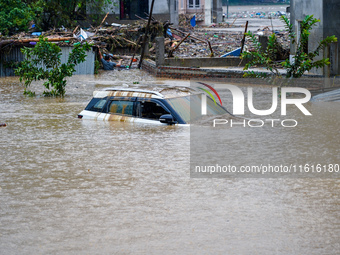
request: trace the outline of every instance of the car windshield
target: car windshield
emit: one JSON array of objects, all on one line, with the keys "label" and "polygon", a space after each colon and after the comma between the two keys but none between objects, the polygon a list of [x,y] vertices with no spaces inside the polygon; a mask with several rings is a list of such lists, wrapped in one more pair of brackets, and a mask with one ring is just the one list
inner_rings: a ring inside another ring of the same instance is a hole
[{"label": "car windshield", "polygon": [[[192,95],[183,97],[174,98],[166,99],[169,103],[185,122],[188,123],[192,122],[200,118],[202,118],[201,109],[201,95],[200,95],[194,94],[196,95]],[[228,113],[225,109],[218,104],[215,104],[215,103],[211,98],[207,97],[207,115],[222,115]]]}]

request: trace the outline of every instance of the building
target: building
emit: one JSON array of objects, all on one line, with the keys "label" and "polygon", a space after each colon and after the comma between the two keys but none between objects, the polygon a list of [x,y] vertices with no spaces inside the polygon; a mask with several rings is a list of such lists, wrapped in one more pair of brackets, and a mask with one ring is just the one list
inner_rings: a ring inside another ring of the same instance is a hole
[{"label": "building", "polygon": [[[128,23],[134,20],[138,20],[140,16],[142,18],[146,18],[151,8],[152,0],[112,0],[111,3],[106,4],[104,11],[109,13],[107,20],[109,24],[114,22],[119,23]],[[164,21],[168,20],[175,25],[179,24],[178,23],[178,12],[177,8],[178,4],[178,0],[155,0],[152,16],[158,20]],[[91,12],[91,7],[87,5],[87,14],[97,14]]]},{"label": "building", "polygon": [[178,0],[178,14],[183,14],[188,18],[190,18],[195,15],[196,21],[198,24],[203,25],[210,25],[213,23],[217,23],[222,22],[222,0]]},{"label": "building", "polygon": [[[308,15],[314,15],[315,18],[320,19],[320,22],[318,23],[312,28],[308,43],[307,51],[314,51],[321,40],[329,36],[335,35],[340,40],[340,17],[338,13],[340,9],[340,0],[290,0],[290,11],[291,13],[290,20],[293,25],[296,34],[300,34],[299,27],[299,23]],[[340,68],[338,59],[340,47],[338,47],[338,43],[333,43],[327,51],[321,52],[319,58],[326,57],[330,57],[331,65],[322,69],[312,70],[313,73],[327,75],[328,71],[332,75],[338,75]],[[291,55],[296,54],[296,46],[291,44]]]},{"label": "building", "polygon": [[[222,0],[155,0],[153,11],[153,17],[159,20],[164,21],[168,20],[176,26],[178,25],[178,20],[179,14],[183,14],[189,18],[195,15],[197,24],[206,25],[222,22]],[[111,3],[106,4],[104,11],[109,13],[107,20],[108,23],[128,23],[132,20],[138,20],[138,17],[146,18],[151,8],[152,0],[112,0]],[[96,14],[91,12],[91,7],[87,5],[87,14]]]}]

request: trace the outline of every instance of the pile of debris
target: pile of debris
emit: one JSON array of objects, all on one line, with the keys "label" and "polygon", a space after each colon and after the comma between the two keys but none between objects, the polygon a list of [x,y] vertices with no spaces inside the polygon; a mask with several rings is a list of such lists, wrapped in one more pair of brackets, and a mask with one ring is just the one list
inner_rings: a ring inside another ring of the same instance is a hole
[{"label": "pile of debris", "polygon": [[[99,27],[92,27],[85,29],[79,27],[69,30],[64,28],[43,32],[39,32],[21,33],[11,37],[0,37],[0,52],[8,52],[12,46],[18,45],[31,46],[35,45],[41,35],[60,46],[71,46],[86,41],[97,48],[97,46],[105,53],[110,53],[123,55],[135,53],[140,51],[142,43],[142,37],[145,33],[147,20],[142,18],[133,24],[128,25],[124,25],[113,23],[109,25],[104,25],[105,17]],[[248,39],[242,45],[243,32],[218,31],[198,26],[194,29],[187,23],[183,22],[181,28],[174,28],[170,22],[160,22],[151,17],[151,22],[148,28],[149,34],[148,45],[150,49],[150,57],[154,59],[155,49],[155,37],[160,36],[165,36],[165,51],[167,57],[207,57],[211,56],[218,57],[234,50],[244,45],[245,49],[251,49],[251,43]],[[284,32],[277,32],[279,43],[285,48],[289,49],[289,44],[288,35]],[[273,32],[267,27],[256,31],[260,35],[268,35]],[[123,58],[123,65],[129,65],[129,59],[118,55],[117,58]]]},{"label": "pile of debris", "polygon": [[282,16],[287,16],[288,18],[290,17],[290,13],[287,13],[283,11],[258,11],[260,10],[254,11],[254,10],[252,11],[243,11],[233,12],[228,16],[231,18],[269,18],[278,19]]}]

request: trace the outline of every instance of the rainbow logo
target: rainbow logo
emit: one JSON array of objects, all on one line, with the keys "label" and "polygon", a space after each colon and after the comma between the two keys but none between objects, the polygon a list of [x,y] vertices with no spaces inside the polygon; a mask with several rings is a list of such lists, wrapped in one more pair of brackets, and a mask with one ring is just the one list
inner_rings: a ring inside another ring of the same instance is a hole
[{"label": "rainbow logo", "polygon": [[[203,85],[210,89],[210,90],[214,92],[214,93],[217,97],[220,103],[221,106],[222,104],[222,102],[220,97],[216,90],[211,86],[207,84],[200,82],[198,82],[198,83]],[[198,89],[200,89],[205,92],[211,97],[215,104],[216,106],[217,104],[217,103],[212,93],[208,90],[204,88],[198,87]]]}]

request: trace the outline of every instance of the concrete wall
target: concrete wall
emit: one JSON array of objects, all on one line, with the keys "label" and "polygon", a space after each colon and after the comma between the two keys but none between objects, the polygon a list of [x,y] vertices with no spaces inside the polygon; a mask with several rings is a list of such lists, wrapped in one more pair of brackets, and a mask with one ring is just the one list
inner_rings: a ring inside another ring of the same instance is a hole
[{"label": "concrete wall", "polygon": [[[243,71],[240,71],[220,69],[199,68],[189,67],[176,67],[162,66],[156,67],[155,61],[147,60],[143,60],[142,69],[148,72],[157,77],[165,78],[178,79],[190,79],[213,78],[243,78]],[[253,79],[256,80],[261,80],[259,79]]]},{"label": "concrete wall", "polygon": [[[315,25],[312,29],[309,37],[308,48],[309,51],[314,51],[318,45],[321,40],[328,36],[335,35],[340,39],[340,17],[338,11],[340,7],[340,0],[291,0],[291,22],[294,26],[294,30],[298,35],[299,31],[299,21],[303,20],[307,15],[314,15],[314,18],[320,19],[320,22]],[[317,69],[312,69],[311,72],[317,74],[325,74],[327,68],[321,68]],[[336,57],[340,56],[340,47],[331,47],[337,49],[337,54],[331,53],[331,57]],[[296,52],[296,45],[291,45],[291,55],[294,55]],[[337,64],[337,68],[331,68],[334,70],[340,70],[339,61],[332,61]],[[316,58],[316,60],[323,58],[324,53],[325,52],[321,51],[319,57]]]},{"label": "concrete wall", "polygon": [[[178,26],[178,0],[155,0],[153,11],[153,17],[154,17],[158,20],[162,21],[166,21],[168,20],[176,26]],[[149,13],[151,6],[152,0],[149,0]]]},{"label": "concrete wall", "polygon": [[222,5],[222,0],[205,0],[205,7],[204,5],[205,13],[205,25],[210,25],[213,23],[218,23],[222,22],[222,16],[223,12]]},{"label": "concrete wall", "polygon": [[212,11],[213,15],[213,21],[214,23],[218,23],[222,22],[222,17],[223,13],[222,2],[221,0],[213,0],[213,7]]},{"label": "concrete wall", "polygon": [[[111,3],[106,3],[103,9],[104,14],[105,13],[109,12],[109,14],[118,14],[119,16],[120,11],[119,4],[119,0],[111,0]],[[87,14],[96,14],[98,13],[93,12],[91,8],[91,5],[87,5],[86,8],[87,6],[86,10]]]},{"label": "concrete wall", "polygon": [[[170,1],[168,0],[155,0],[154,6],[153,9],[153,14],[159,14],[168,13],[168,15],[170,11],[169,9],[169,5]],[[152,0],[149,0],[149,11],[150,13],[151,3],[152,5]]]},{"label": "concrete wall", "polygon": [[238,57],[213,58],[208,57],[206,58],[166,58],[164,64],[164,66],[168,66],[189,67],[219,67],[236,66],[240,66],[238,65],[244,66],[246,62],[243,60],[241,63],[241,59]]},{"label": "concrete wall", "polygon": [[[323,0],[292,0],[291,3],[291,24],[293,24],[295,32],[296,32],[298,36],[300,30],[299,27],[299,21],[303,20],[307,15],[314,15],[314,17],[322,21],[316,24],[311,31],[311,34],[309,38],[309,44],[308,46],[309,50],[314,50],[318,44],[319,41],[323,39]],[[296,45],[292,45],[291,54],[296,54]]]},{"label": "concrete wall", "polygon": [[173,23],[173,26],[177,27],[179,22],[179,9],[178,0],[170,0],[170,22]]},{"label": "concrete wall", "polygon": [[[340,0],[324,0],[323,13],[324,20],[323,21],[324,26],[323,31],[323,35],[324,39],[325,37],[334,35],[338,38],[338,42],[340,39],[340,17],[339,13],[340,9]],[[337,54],[331,51],[331,55],[330,57],[332,62],[334,56],[335,57],[337,58],[340,56],[340,52],[339,41],[338,43],[337,41],[335,48],[334,46],[335,50],[337,47]],[[337,68],[333,68],[337,70],[337,74],[339,74],[340,68],[340,61],[336,61],[333,63],[337,63]]]}]

